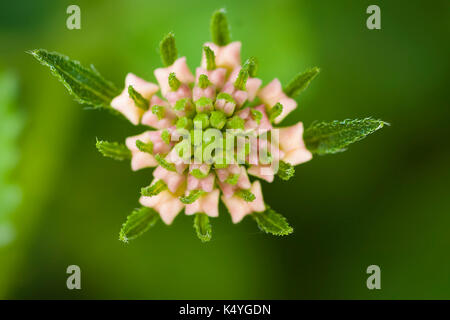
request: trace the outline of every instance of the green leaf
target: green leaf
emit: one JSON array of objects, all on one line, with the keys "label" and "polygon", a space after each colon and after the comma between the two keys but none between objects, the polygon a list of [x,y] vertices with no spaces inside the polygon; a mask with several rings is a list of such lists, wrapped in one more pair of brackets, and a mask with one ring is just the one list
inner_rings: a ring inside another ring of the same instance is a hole
[{"label": "green leaf", "polygon": [[175,42],[175,38],[174,34],[170,31],[163,39],[160,43],[160,54],[163,64],[167,67],[173,64],[177,58],[178,54]]},{"label": "green leaf", "polygon": [[211,19],[211,32],[212,40],[216,45],[220,46],[224,46],[228,44],[231,40],[230,31],[226,16],[226,12],[225,9],[221,9],[214,12]]},{"label": "green leaf", "polygon": [[254,218],[260,230],[264,231],[264,232],[279,236],[291,234],[293,232],[293,228],[289,225],[285,217],[271,209],[270,207],[266,207],[266,210],[262,212],[253,212],[251,216]]},{"label": "green leaf", "polygon": [[282,112],[283,108],[282,104],[278,102],[269,110],[268,115],[270,121],[273,122]]},{"label": "green leaf", "polygon": [[207,76],[208,75],[202,74],[199,76],[198,87],[201,87],[199,88],[204,89],[211,85],[212,84],[209,80]]},{"label": "green leaf", "polygon": [[157,211],[151,208],[145,207],[141,207],[141,208],[134,210],[131,215],[128,216],[126,222],[123,224],[119,234],[119,240],[126,243],[130,240],[132,240],[140,236],[148,230],[158,221],[160,217]]},{"label": "green leaf", "polygon": [[254,57],[253,56],[250,60],[249,68],[248,69],[248,73],[250,77],[255,77],[257,73],[259,66],[258,60]]},{"label": "green leaf", "polygon": [[169,74],[168,81],[170,87],[172,91],[177,91],[179,88],[181,84],[180,80],[177,78],[175,73],[173,72]]},{"label": "green leaf", "polygon": [[250,109],[252,118],[256,121],[258,125],[259,125],[263,116],[262,112],[261,112],[258,110],[252,108]]},{"label": "green leaf", "polygon": [[140,140],[136,140],[136,147],[140,150],[138,151],[144,152],[149,154],[153,154],[153,144],[150,140],[148,143],[146,143]]},{"label": "green leaf", "polygon": [[132,87],[134,86],[129,85],[128,88],[128,92],[131,99],[133,99],[134,102],[136,106],[144,110],[148,110],[149,106],[149,101],[146,99],[138,92]]},{"label": "green leaf", "polygon": [[152,113],[157,116],[158,120],[162,120],[164,118],[165,110],[164,106],[157,105],[153,105],[151,109]]},{"label": "green leaf", "polygon": [[110,106],[110,101],[120,93],[120,92],[112,83],[104,79],[93,67],[89,68],[83,67],[78,61],[72,60],[66,56],[55,52],[49,52],[43,49],[37,49],[28,52],[42,64],[50,68],[51,72],[62,82],[71,95],[80,103],[90,105],[96,108],[105,108],[113,110]]},{"label": "green leaf", "polygon": [[97,140],[96,143],[96,147],[101,154],[106,157],[112,158],[116,160],[124,160],[131,159],[131,151],[124,145],[117,142],[110,142],[101,140]]},{"label": "green leaf", "polygon": [[166,129],[164,129],[161,134],[161,139],[168,145],[170,145],[171,136],[168,130]]},{"label": "green leaf", "polygon": [[282,180],[288,180],[295,175],[295,170],[294,166],[290,164],[283,161],[279,161],[279,166],[277,174]]},{"label": "green leaf", "polygon": [[347,119],[343,121],[338,121],[314,123],[307,129],[305,131],[303,135],[306,147],[313,153],[320,155],[329,154],[345,151],[347,146],[353,143],[363,139],[368,135],[380,129],[385,125],[390,125],[383,121],[370,118],[365,119],[357,119],[353,120]]},{"label": "green leaf", "polygon": [[305,72],[297,74],[290,82],[285,88],[284,91],[287,95],[291,97],[295,97],[308,87],[309,83],[315,78],[320,71],[319,67],[315,67]]},{"label": "green leaf", "polygon": [[157,154],[154,156],[159,165],[165,169],[169,171],[176,172],[176,169],[174,164],[169,162],[163,158],[158,154]]},{"label": "green leaf", "polygon": [[161,192],[167,189],[167,186],[163,180],[158,180],[152,185],[145,187],[141,188],[141,195],[144,196],[151,197],[157,195]]},{"label": "green leaf", "polygon": [[246,201],[246,202],[250,202],[254,201],[256,197],[255,196],[250,190],[245,189],[241,189],[237,191],[236,190],[235,195],[236,195],[240,197]]},{"label": "green leaf", "polygon": [[191,204],[197,200],[197,199],[205,193],[205,191],[201,190],[192,190],[187,196],[183,196],[179,197],[180,201],[185,204]]},{"label": "green leaf", "polygon": [[215,58],[215,54],[213,50],[209,47],[208,46],[204,46],[203,49],[205,55],[206,61],[206,65],[207,65],[206,69],[209,70],[214,70],[216,67]]},{"label": "green leaf", "polygon": [[236,89],[241,90],[246,90],[246,83],[248,79],[249,75],[249,73],[250,65],[254,64],[254,58],[249,58],[244,64],[240,70],[238,76],[235,81],[234,86]]},{"label": "green leaf", "polygon": [[195,214],[194,223],[194,228],[199,239],[203,242],[207,242],[211,240],[212,236],[212,228],[207,215],[203,213],[197,213]]},{"label": "green leaf", "polygon": [[205,172],[199,169],[199,168],[194,169],[189,173],[193,176],[198,179],[202,179],[208,176],[208,175],[210,171],[210,166],[206,172]]},{"label": "green leaf", "polygon": [[231,185],[236,185],[239,179],[240,175],[241,174],[231,174],[226,178],[225,182]]},{"label": "green leaf", "polygon": [[226,124],[226,128],[231,129],[239,129],[243,130],[245,126],[245,124],[244,120],[240,117],[236,115],[231,118],[229,118]]}]

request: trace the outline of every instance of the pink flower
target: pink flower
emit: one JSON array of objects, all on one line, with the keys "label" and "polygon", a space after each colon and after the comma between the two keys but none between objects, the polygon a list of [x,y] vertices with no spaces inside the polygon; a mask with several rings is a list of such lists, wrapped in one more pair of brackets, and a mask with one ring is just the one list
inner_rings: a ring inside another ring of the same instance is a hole
[{"label": "pink flower", "polygon": [[[233,69],[240,66],[241,62],[240,52],[241,48],[241,42],[232,42],[227,45],[221,47],[209,42],[204,44],[204,46],[207,46],[214,51],[215,55],[215,60],[217,67],[221,67],[229,69]],[[206,69],[206,59],[203,53],[201,64],[202,68]]]},{"label": "pink flower", "polygon": [[215,189],[197,199],[194,203],[186,205],[185,210],[186,215],[192,215],[196,213],[204,213],[211,217],[218,217],[219,214],[218,209],[219,195],[220,193],[218,189]]},{"label": "pink flower", "polygon": [[194,81],[194,77],[188,67],[186,61],[186,57],[181,57],[174,62],[171,66],[164,68],[159,68],[154,71],[154,74],[160,86],[162,95],[165,96],[170,91],[170,87],[168,81],[169,75],[173,72],[180,81],[185,84],[188,84]]},{"label": "pink flower", "polygon": [[284,156],[280,159],[293,165],[297,165],[308,161],[312,159],[312,154],[306,147],[303,140],[303,125],[300,121],[297,124],[289,127],[280,128],[279,133],[279,141],[280,149],[284,152]]},{"label": "pink flower", "polygon": [[142,115],[145,111],[135,105],[134,101],[130,97],[128,92],[128,88],[130,85],[146,99],[150,99],[159,89],[157,85],[146,81],[142,79],[131,73],[128,73],[125,80],[125,87],[121,94],[113,99],[111,102],[112,107],[120,112],[127,118],[136,126],[139,122]]},{"label": "pink flower", "polygon": [[157,195],[150,197],[142,196],[140,199],[140,203],[144,206],[149,207],[155,209],[159,213],[162,220],[168,225],[170,225],[179,212],[183,209],[184,205],[179,199],[170,192],[166,190],[167,191],[163,191]]},{"label": "pink flower", "polygon": [[281,114],[273,121],[277,124],[281,122],[285,117],[297,107],[297,103],[294,99],[290,98],[283,92],[281,84],[279,80],[275,78],[274,80],[260,90],[257,95],[264,103],[268,106],[269,110],[277,103],[281,103],[283,107]]},{"label": "pink flower", "polygon": [[256,180],[251,186],[250,191],[255,195],[255,199],[251,202],[247,202],[241,198],[235,195],[230,197],[222,196],[222,200],[226,206],[230,213],[233,223],[237,223],[241,221],[245,216],[254,212],[261,212],[265,210],[264,200],[263,199],[260,182]]}]

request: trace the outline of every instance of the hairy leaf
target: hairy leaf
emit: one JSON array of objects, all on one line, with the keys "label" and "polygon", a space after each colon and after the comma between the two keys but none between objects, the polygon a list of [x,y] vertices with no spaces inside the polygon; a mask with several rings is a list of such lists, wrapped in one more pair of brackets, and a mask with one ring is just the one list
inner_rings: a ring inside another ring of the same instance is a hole
[{"label": "hairy leaf", "polygon": [[279,166],[277,174],[282,180],[288,180],[295,175],[295,170],[294,166],[286,162],[282,161],[280,161],[279,164]]},{"label": "hairy leaf", "polygon": [[112,158],[116,160],[124,160],[131,159],[131,151],[124,145],[117,142],[110,142],[101,140],[97,140],[96,143],[96,147],[101,154],[106,157]]},{"label": "hairy leaf", "polygon": [[246,201],[246,202],[250,202],[254,201],[256,197],[255,196],[250,190],[245,189],[241,189],[237,191],[236,190],[235,195],[236,195],[240,197]]},{"label": "hairy leaf", "polygon": [[215,58],[215,54],[213,50],[209,47],[208,46],[204,46],[203,48],[206,60],[206,65],[207,65],[206,69],[209,70],[214,70],[216,67]]},{"label": "hairy leaf", "polygon": [[203,213],[197,213],[195,214],[194,223],[194,228],[199,239],[203,242],[207,242],[211,240],[212,236],[212,228],[207,215]]},{"label": "hairy leaf", "polygon": [[258,110],[251,108],[251,115],[252,117],[257,123],[259,125],[263,116],[262,112],[261,112]]},{"label": "hairy leaf", "polygon": [[140,236],[148,230],[158,221],[160,217],[157,211],[151,208],[145,207],[141,207],[141,208],[134,210],[131,215],[128,216],[126,222],[123,224],[119,234],[119,240],[125,242],[125,243],[136,238]]},{"label": "hairy leaf", "polygon": [[295,97],[308,87],[309,83],[315,78],[320,71],[320,69],[316,67],[313,68],[305,72],[297,74],[290,82],[285,88],[284,91],[287,95],[291,97]]},{"label": "hairy leaf", "polygon": [[159,165],[165,169],[169,171],[177,172],[174,164],[169,162],[162,157],[161,155],[157,154],[154,156]]},{"label": "hairy leaf", "polygon": [[162,180],[159,180],[149,186],[141,188],[141,195],[144,196],[150,197],[158,195],[161,192],[167,189],[167,187],[166,183]]},{"label": "hairy leaf", "polygon": [[149,108],[149,101],[146,99],[130,85],[129,87],[128,85],[128,91],[129,95],[134,102],[136,106],[144,110],[148,110]]},{"label": "hairy leaf", "polygon": [[62,82],[71,95],[80,103],[87,104],[97,108],[104,108],[111,109],[110,104],[111,100],[121,92],[110,82],[104,79],[94,67],[89,68],[83,67],[78,61],[72,60],[66,56],[55,52],[49,52],[43,49],[37,49],[28,52],[33,56],[42,64],[50,68],[51,72]]},{"label": "hairy leaf", "polygon": [[253,57],[248,59],[247,60],[244,64],[240,70],[237,78],[236,79],[234,83],[234,87],[239,90],[246,90],[246,83],[248,79],[249,75],[249,70],[251,65],[254,65],[254,59]]},{"label": "hairy leaf", "polygon": [[226,16],[226,12],[225,9],[221,9],[214,12],[211,19],[211,31],[212,41],[216,44],[220,46],[224,46],[228,44],[231,40],[230,31]]},{"label": "hairy leaf", "polygon": [[168,130],[166,129],[164,129],[161,134],[161,139],[168,145],[170,145],[171,136]]},{"label": "hairy leaf", "polygon": [[163,39],[160,43],[160,55],[163,63],[165,67],[172,65],[175,61],[177,58],[178,54],[175,41],[175,37],[173,33],[169,32]]},{"label": "hairy leaf", "polygon": [[268,115],[270,121],[273,122],[282,112],[283,108],[282,104],[278,102],[269,110]]},{"label": "hairy leaf", "polygon": [[279,236],[291,234],[293,232],[293,228],[289,225],[285,217],[271,209],[270,207],[266,207],[266,210],[262,212],[253,212],[251,216],[254,218],[260,230],[264,231],[264,232]]},{"label": "hairy leaf", "polygon": [[236,185],[239,179],[240,175],[241,174],[230,174],[226,179],[224,182],[225,182],[232,185]]},{"label": "hairy leaf", "polygon": [[197,199],[205,193],[205,191],[201,190],[192,190],[187,196],[183,196],[179,197],[180,201],[185,204],[191,204],[197,200]]},{"label": "hairy leaf", "polygon": [[208,75],[202,74],[199,77],[198,83],[198,87],[202,88],[200,89],[204,89],[206,88],[212,84],[209,80],[207,76]]},{"label": "hairy leaf", "polygon": [[321,155],[326,154],[330,154],[345,151],[347,146],[353,143],[363,139],[368,135],[380,129],[385,125],[389,125],[386,122],[369,118],[364,119],[360,119],[326,122],[313,123],[309,128],[305,130],[303,137],[307,148],[313,153]]},{"label": "hairy leaf", "polygon": [[153,154],[153,144],[150,140],[148,143],[146,143],[140,140],[136,140],[136,147],[140,150],[138,151],[144,152],[149,154]]}]

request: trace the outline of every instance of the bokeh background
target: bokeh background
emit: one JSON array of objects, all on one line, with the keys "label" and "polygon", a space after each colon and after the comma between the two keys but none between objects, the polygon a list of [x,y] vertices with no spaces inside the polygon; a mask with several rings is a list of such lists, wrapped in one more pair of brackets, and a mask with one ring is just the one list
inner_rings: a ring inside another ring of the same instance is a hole
[{"label": "bokeh background", "polygon": [[[345,299],[450,298],[450,169],[449,41],[450,1],[227,1],[178,0],[166,1],[132,0],[82,1],[18,0],[0,2],[0,82],[1,86],[0,129],[0,298],[24,299]],[[263,183],[266,201],[287,217],[296,230],[292,236],[278,238],[261,233],[250,218],[234,226],[225,210],[213,222],[213,241],[203,245],[194,235],[191,217],[179,216],[170,228],[159,223],[140,239],[126,245],[118,241],[118,232],[124,219],[136,205],[140,188],[150,182],[151,170],[132,173],[128,164],[104,158],[95,150],[95,137],[119,141],[142,130],[106,112],[88,110],[77,104],[50,72],[24,52],[29,49],[44,48],[66,54],[86,65],[93,63],[104,76],[122,88],[125,74],[130,71],[153,82],[152,70],[161,65],[157,50],[160,39],[169,31],[175,31],[180,54],[186,56],[192,69],[199,63],[202,43],[209,40],[209,18],[214,9],[227,8],[233,39],[243,41],[242,57],[257,56],[260,63],[259,75],[266,83],[276,76],[285,84],[296,72],[318,65],[322,72],[299,98],[299,107],[284,124],[288,125],[300,120],[307,126],[315,120],[328,120],[374,116],[392,124],[340,154],[320,157],[297,168],[296,176],[288,182]],[[66,267],[73,264],[80,265],[82,272],[82,291],[66,289]],[[82,30],[68,30],[66,9],[71,3],[81,6]],[[366,267],[372,264],[381,266],[381,290],[366,289]],[[368,30],[366,9],[372,3],[381,7],[382,30]]]}]

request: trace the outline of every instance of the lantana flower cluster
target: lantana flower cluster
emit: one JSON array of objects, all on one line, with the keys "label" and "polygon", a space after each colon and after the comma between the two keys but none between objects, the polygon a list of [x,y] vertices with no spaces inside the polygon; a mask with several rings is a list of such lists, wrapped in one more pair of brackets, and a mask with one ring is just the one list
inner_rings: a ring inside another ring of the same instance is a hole
[{"label": "lantana flower cluster", "polygon": [[[218,217],[219,197],[227,208],[234,223],[240,222],[245,216],[254,212],[263,212],[266,208],[259,178],[271,183],[277,171],[306,162],[312,158],[303,141],[303,126],[301,122],[289,127],[274,127],[297,107],[297,102],[285,94],[280,83],[276,78],[263,87],[262,80],[256,77],[256,61],[253,57],[241,64],[241,42],[236,41],[222,46],[209,42],[204,44],[200,66],[192,74],[184,56],[176,59],[165,67],[154,70],[157,84],[142,79],[131,73],[126,76],[124,92],[112,100],[111,106],[120,112],[134,124],[148,126],[149,130],[126,139],[126,146],[132,152],[131,167],[134,171],[149,167],[156,167],[153,172],[153,180],[148,188],[143,188],[140,203],[157,211],[164,222],[169,225],[183,209],[187,216],[202,212],[210,217]],[[174,34],[170,34],[160,43],[163,60],[165,51],[174,52]],[[249,175],[258,178],[250,182]]]},{"label": "lantana flower cluster", "polygon": [[128,119],[131,123],[148,129],[138,135],[127,138],[125,144],[97,139],[96,147],[104,156],[119,160],[131,160],[131,168],[135,171],[150,167],[154,168],[148,187],[141,188],[140,208],[136,209],[128,216],[119,233],[119,240],[126,242],[140,236],[161,219],[170,225],[181,211],[194,216],[194,229],[202,242],[211,240],[212,228],[208,218],[219,216],[219,199],[224,203],[235,224],[250,214],[262,231],[275,235],[287,235],[294,232],[285,217],[271,209],[264,201],[260,180],[272,182],[276,176],[286,181],[295,174],[294,166],[310,160],[313,155],[335,154],[346,150],[349,145],[361,140],[389,123],[371,118],[314,122],[304,131],[302,122],[288,127],[277,127],[298,105],[293,98],[304,90],[320,71],[317,67],[297,74],[284,88],[277,78],[265,85],[256,76],[258,66],[254,56],[241,63],[241,42],[232,42],[225,12],[222,8],[214,12],[211,21],[212,42],[204,43],[200,66],[192,73],[184,57],[178,58],[174,34],[170,33],[160,42],[160,53],[164,67],[153,70],[157,83],[149,82],[131,73],[125,77],[125,87],[122,92],[111,82],[102,77],[92,65],[88,68],[62,54],[41,49],[28,52],[42,64],[48,67],[78,102],[92,107],[105,109]]}]

